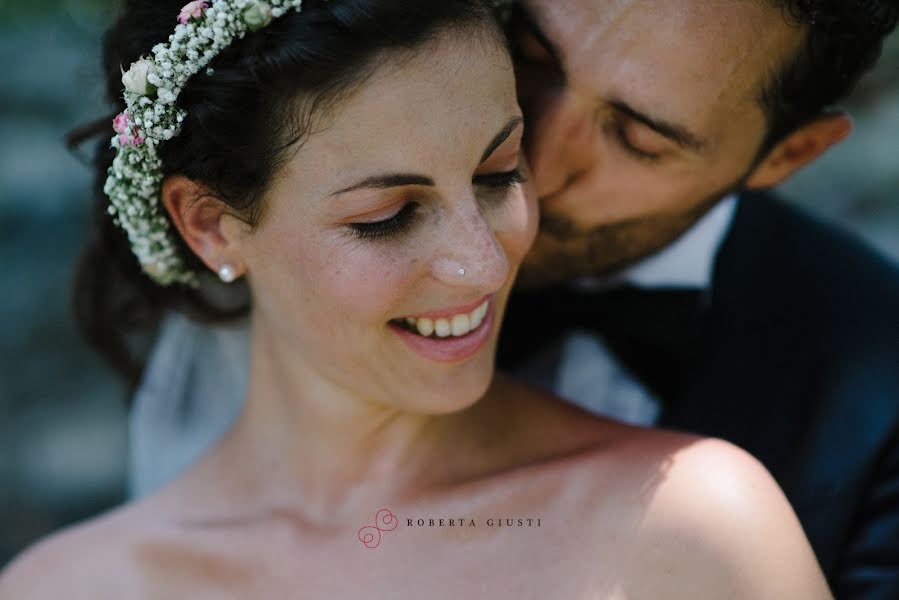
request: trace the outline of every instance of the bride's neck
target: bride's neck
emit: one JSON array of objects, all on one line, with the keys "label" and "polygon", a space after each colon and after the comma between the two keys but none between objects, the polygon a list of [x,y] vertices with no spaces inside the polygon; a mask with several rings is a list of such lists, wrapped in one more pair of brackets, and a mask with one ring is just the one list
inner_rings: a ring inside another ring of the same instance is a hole
[{"label": "bride's neck", "polygon": [[355,394],[316,372],[314,368],[294,356],[277,335],[266,335],[261,331],[251,337],[251,367],[245,410],[221,449],[228,454],[231,472],[244,479],[245,489],[253,489],[268,502],[299,505],[313,517],[327,522],[361,510],[368,512],[379,503],[412,498],[459,476],[459,461],[476,442],[478,426],[486,404],[483,399],[464,411],[447,415],[415,415]]}]

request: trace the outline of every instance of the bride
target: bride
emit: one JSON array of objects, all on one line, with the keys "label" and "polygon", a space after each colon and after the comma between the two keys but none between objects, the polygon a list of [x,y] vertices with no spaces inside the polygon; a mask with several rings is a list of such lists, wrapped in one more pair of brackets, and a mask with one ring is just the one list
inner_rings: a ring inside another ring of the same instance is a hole
[{"label": "bride", "polygon": [[593,416],[494,372],[494,351],[506,301],[520,261],[535,236],[537,212],[521,153],[523,128],[510,59],[494,16],[479,0],[434,3],[409,0],[254,1],[220,0],[177,4],[131,0],[106,39],[110,84],[121,104],[112,147],[99,155],[100,180],[105,183],[106,274],[110,261],[153,302],[198,303],[210,269],[227,283],[243,277],[251,294],[250,377],[244,411],[232,429],[196,466],[157,493],[51,537],[25,553],[0,576],[0,599],[86,598],[826,598],[830,594],[796,518],[774,481],[753,458],[725,442],[632,427]]}]

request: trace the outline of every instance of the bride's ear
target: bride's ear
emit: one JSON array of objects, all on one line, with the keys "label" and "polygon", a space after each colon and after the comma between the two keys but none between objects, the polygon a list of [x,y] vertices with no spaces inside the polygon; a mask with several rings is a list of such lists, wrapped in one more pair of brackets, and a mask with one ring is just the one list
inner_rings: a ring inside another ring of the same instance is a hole
[{"label": "bride's ear", "polygon": [[177,175],[168,177],[163,181],[161,195],[163,204],[178,231],[192,251],[215,273],[225,264],[233,266],[244,264],[240,250],[244,237],[250,230],[250,226],[235,215],[233,210],[208,190],[184,176]]}]

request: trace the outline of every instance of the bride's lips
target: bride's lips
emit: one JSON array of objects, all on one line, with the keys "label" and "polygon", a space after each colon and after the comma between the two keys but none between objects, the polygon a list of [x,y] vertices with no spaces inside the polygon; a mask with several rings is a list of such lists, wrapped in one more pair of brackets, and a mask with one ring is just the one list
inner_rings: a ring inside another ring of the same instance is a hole
[{"label": "bride's lips", "polygon": [[487,301],[493,302],[495,294],[490,294],[468,304],[450,308],[438,310],[430,312],[412,315],[406,315],[402,318],[426,318],[435,319],[449,317],[460,314],[467,314],[471,312]]},{"label": "bride's lips", "polygon": [[389,326],[411,349],[424,358],[440,362],[457,362],[462,361],[472,356],[482,349],[489,341],[494,321],[495,293],[466,306],[423,314],[412,318],[426,318],[435,319],[448,317],[459,314],[468,314],[486,301],[488,305],[486,313],[480,325],[463,336],[433,337],[426,337],[412,332],[394,322],[389,322]]}]

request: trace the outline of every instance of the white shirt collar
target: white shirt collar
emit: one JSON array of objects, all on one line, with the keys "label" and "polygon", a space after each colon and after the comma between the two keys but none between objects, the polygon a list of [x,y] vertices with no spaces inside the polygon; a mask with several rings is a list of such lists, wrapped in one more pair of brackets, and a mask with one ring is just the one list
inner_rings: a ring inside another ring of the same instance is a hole
[{"label": "white shirt collar", "polygon": [[724,198],[705,214],[689,229],[676,240],[658,252],[645,258],[610,278],[581,278],[574,286],[586,290],[599,290],[625,283],[646,289],[659,288],[682,288],[708,290],[711,285],[716,256],[728,233],[737,208],[738,196],[734,193]]}]

